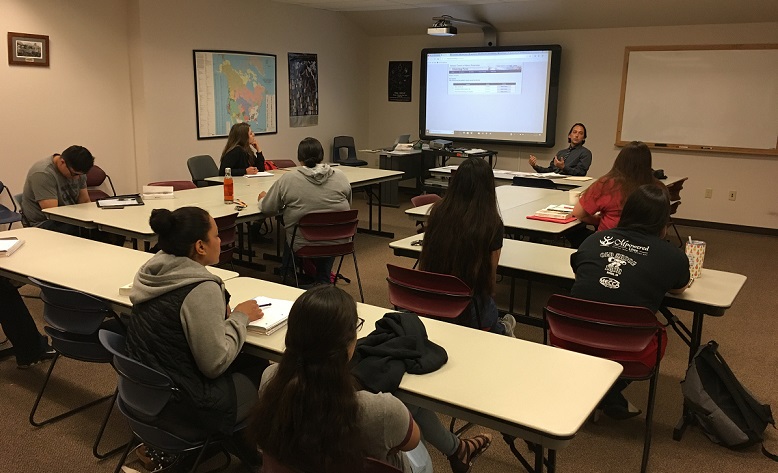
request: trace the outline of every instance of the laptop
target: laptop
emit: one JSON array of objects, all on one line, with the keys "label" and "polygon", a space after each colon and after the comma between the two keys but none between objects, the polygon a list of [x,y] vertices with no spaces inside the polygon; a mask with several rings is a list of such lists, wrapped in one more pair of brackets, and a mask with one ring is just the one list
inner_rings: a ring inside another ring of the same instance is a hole
[{"label": "laptop", "polygon": [[393,151],[399,143],[400,144],[410,143],[410,134],[402,134],[404,135],[399,135],[392,146],[390,147],[383,148],[384,151]]}]

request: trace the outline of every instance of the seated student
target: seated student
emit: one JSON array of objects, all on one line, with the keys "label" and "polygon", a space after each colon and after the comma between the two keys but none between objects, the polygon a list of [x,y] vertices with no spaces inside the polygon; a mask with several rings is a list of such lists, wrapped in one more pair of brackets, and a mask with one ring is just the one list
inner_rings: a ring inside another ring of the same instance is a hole
[{"label": "seated student", "polygon": [[[572,297],[608,303],[646,307],[656,313],[667,292],[678,294],[684,291],[690,282],[689,262],[683,251],[664,240],[670,215],[669,195],[666,188],[649,184],[638,187],[626,201],[617,228],[595,233],[586,239],[571,257],[571,265],[575,273],[575,281],[571,291]],[[601,406],[606,414],[614,418],[623,419],[640,414],[640,410],[627,401],[621,392],[629,382],[618,380],[606,395]],[[661,346],[662,356],[668,340],[663,329]],[[646,360],[647,366],[653,360]],[[655,349],[655,345],[645,351]]]},{"label": "seated student", "polygon": [[[298,146],[298,160],[303,165],[285,173],[275,182],[267,192],[263,191],[258,196],[262,213],[269,215],[282,213],[286,230],[286,242],[282,267],[284,271],[291,267],[291,251],[290,247],[295,227],[300,218],[311,212],[317,212],[349,210],[351,205],[352,190],[347,177],[343,172],[322,162],[324,154],[323,147],[317,139],[309,137],[302,140]],[[316,267],[316,282],[329,284],[334,258],[317,258],[313,260]],[[294,251],[298,250],[303,246],[310,244],[298,232],[294,241]]]},{"label": "seated student", "polygon": [[0,277],[0,300],[3,307],[0,311],[0,325],[13,346],[18,369],[26,369],[39,363],[44,360],[53,358],[55,352],[49,345],[46,337],[40,334],[30,313],[16,287],[8,279]]},{"label": "seated student", "polygon": [[355,391],[355,380],[350,372],[349,361],[356,347],[357,335],[364,321],[358,318],[356,304],[348,294],[335,286],[321,285],[308,290],[296,300],[289,314],[285,343],[286,349],[279,364],[271,366],[263,373],[259,399],[249,428],[262,452],[293,471],[322,472],[361,471],[362,459],[370,457],[386,462],[405,472],[410,472],[410,466],[403,453],[416,448],[420,440],[419,429],[405,405],[390,394]]},{"label": "seated student", "polygon": [[86,174],[92,167],[94,163],[94,158],[88,149],[81,146],[74,145],[69,147],[60,154],[56,153],[32,165],[28,172],[23,189],[23,195],[21,203],[22,215],[22,224],[26,227],[37,227],[77,236],[81,233],[79,227],[69,224],[48,219],[42,209],[90,202],[86,184]]},{"label": "seated student", "polygon": [[633,191],[640,186],[646,184],[652,184],[663,186],[653,175],[652,166],[652,158],[650,150],[643,142],[633,141],[625,146],[618,154],[610,171],[592,184],[581,194],[580,198],[573,211],[573,215],[583,222],[594,226],[601,231],[617,227],[624,203]]},{"label": "seated student", "polygon": [[557,152],[548,167],[542,167],[538,165],[537,159],[534,155],[530,155],[529,162],[536,172],[555,172],[559,174],[575,176],[585,176],[587,173],[592,161],[592,155],[590,151],[583,146],[587,135],[585,126],[581,123],[577,123],[572,126],[568,135],[568,139],[569,147]]},{"label": "seated student", "polygon": [[[493,173],[487,162],[479,158],[468,158],[459,167],[449,183],[448,191],[442,199],[433,204],[427,224],[418,269],[430,272],[453,275],[467,283],[474,292],[477,306],[468,308],[469,313],[462,322],[468,326],[487,329],[495,333],[512,336],[516,322],[509,313],[500,319],[493,297],[498,262],[503,244],[504,228],[497,205]],[[480,327],[476,318],[477,314],[480,318]]]},{"label": "seated student", "polygon": [[169,376],[181,392],[166,405],[158,421],[160,426],[168,428],[191,423],[193,427],[230,435],[235,425],[247,417],[256,400],[260,376],[267,362],[239,353],[246,337],[247,324],[262,317],[263,313],[254,299],[240,303],[231,311],[229,305],[229,297],[220,278],[209,272],[205,266],[218,263],[220,253],[220,240],[215,221],[205,210],[195,207],[183,207],[172,212],[166,209],[153,209],[149,223],[158,237],[159,252],[140,268],[134,279],[130,299],[133,305],[132,316],[127,319],[127,351],[132,358]]},{"label": "seated student", "polygon": [[219,175],[224,177],[226,168],[231,168],[231,176],[239,176],[256,174],[265,170],[265,160],[262,152],[253,132],[248,123],[243,122],[235,124],[231,127],[227,142],[221,156],[220,162]]}]

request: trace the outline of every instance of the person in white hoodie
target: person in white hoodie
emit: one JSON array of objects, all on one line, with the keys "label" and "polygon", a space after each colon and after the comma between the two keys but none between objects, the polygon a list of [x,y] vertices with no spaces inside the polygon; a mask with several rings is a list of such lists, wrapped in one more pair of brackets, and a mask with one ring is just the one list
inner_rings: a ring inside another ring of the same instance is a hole
[{"label": "person in white hoodie", "polygon": [[[282,271],[286,270],[290,265],[290,248],[296,223],[308,213],[316,212],[350,210],[352,190],[345,173],[322,162],[324,153],[321,143],[315,138],[307,137],[298,144],[298,160],[302,166],[295,168],[281,176],[267,192],[261,192],[258,197],[260,208],[263,214],[269,215],[282,214],[286,231],[286,241]],[[335,258],[318,258],[314,260],[317,271],[316,282],[329,283],[331,271]],[[317,244],[309,242],[297,234],[294,238],[294,251],[306,245]]]},{"label": "person in white hoodie", "polygon": [[159,237],[158,244],[160,251],[140,268],[134,279],[130,299],[133,305],[132,316],[128,318],[127,335],[127,350],[130,357],[169,376],[179,391],[153,422],[160,427],[186,436],[188,426],[231,435],[235,425],[247,417],[258,397],[258,387],[262,372],[268,363],[264,360],[239,353],[246,337],[247,324],[262,317],[263,313],[254,299],[240,303],[230,310],[228,294],[221,279],[207,270],[205,266],[218,263],[220,251],[220,240],[214,219],[203,209],[196,207],[183,207],[172,212],[166,209],[154,209],[150,218],[150,226]]}]

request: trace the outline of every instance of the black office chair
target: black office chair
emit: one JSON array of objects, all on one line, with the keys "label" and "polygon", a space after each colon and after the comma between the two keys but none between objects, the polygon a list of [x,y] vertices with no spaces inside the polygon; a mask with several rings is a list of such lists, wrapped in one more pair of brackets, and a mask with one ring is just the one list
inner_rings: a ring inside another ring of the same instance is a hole
[{"label": "black office chair", "polygon": [[513,178],[512,186],[519,186],[535,188],[539,188],[552,189],[556,190],[557,188],[553,181],[549,179],[539,178],[533,178],[517,176]]},{"label": "black office chair", "polygon": [[31,278],[32,283],[41,288],[41,298],[44,303],[44,319],[47,324],[43,329],[51,339],[51,344],[56,352],[29,416],[29,420],[32,425],[38,427],[63,419],[104,401],[109,399],[109,406],[99,429],[97,437],[93,445],[93,455],[102,460],[125,447],[122,445],[106,453],[98,453],[98,447],[109,420],[118,391],[97,399],[45,420],[36,421],[35,416],[53,370],[60,356],[90,363],[110,363],[112,358],[110,353],[103,348],[98,339],[98,330],[123,331],[124,329],[116,314],[103,302],[89,295],[73,290],[56,286]]},{"label": "black office chair", "polygon": [[332,161],[342,165],[355,167],[358,166],[365,166],[368,164],[366,161],[360,160],[357,157],[354,139],[350,136],[335,136],[333,143],[333,150]]},{"label": "black office chair", "polygon": [[13,210],[11,210],[7,207],[1,204],[0,205],[0,224],[8,224],[8,230],[10,230],[13,223],[21,221],[21,214],[17,207],[16,201],[13,197],[9,189],[0,180],[0,194],[4,191],[6,192],[13,206]]},{"label": "black office chair", "polygon": [[189,158],[187,161],[187,166],[193,181],[198,187],[206,187],[210,185],[218,185],[218,183],[213,183],[205,180],[210,177],[215,177],[219,175],[219,170],[213,158],[209,155],[199,155]]}]

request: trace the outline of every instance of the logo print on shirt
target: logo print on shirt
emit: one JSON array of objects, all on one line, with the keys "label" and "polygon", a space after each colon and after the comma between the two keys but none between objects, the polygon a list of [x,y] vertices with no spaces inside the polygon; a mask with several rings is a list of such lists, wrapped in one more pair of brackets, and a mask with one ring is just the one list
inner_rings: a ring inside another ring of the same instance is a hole
[{"label": "logo print on shirt", "polygon": [[602,277],[599,281],[601,285],[602,285],[607,288],[612,289],[617,289],[621,286],[619,281],[612,278],[606,277]]},{"label": "logo print on shirt", "polygon": [[600,241],[600,245],[604,247],[611,247],[618,250],[643,255],[647,255],[650,249],[650,246],[641,246],[631,243],[628,239],[622,238],[615,239],[613,236],[604,236]]},{"label": "logo print on shirt", "polygon": [[608,246],[612,246],[615,242],[612,236],[604,236],[600,241],[600,245],[603,246],[607,247]]},{"label": "logo print on shirt", "polygon": [[627,262],[613,257],[608,257],[608,263],[605,267],[605,271],[612,276],[617,276],[621,275],[622,271],[621,266],[627,265]]}]

